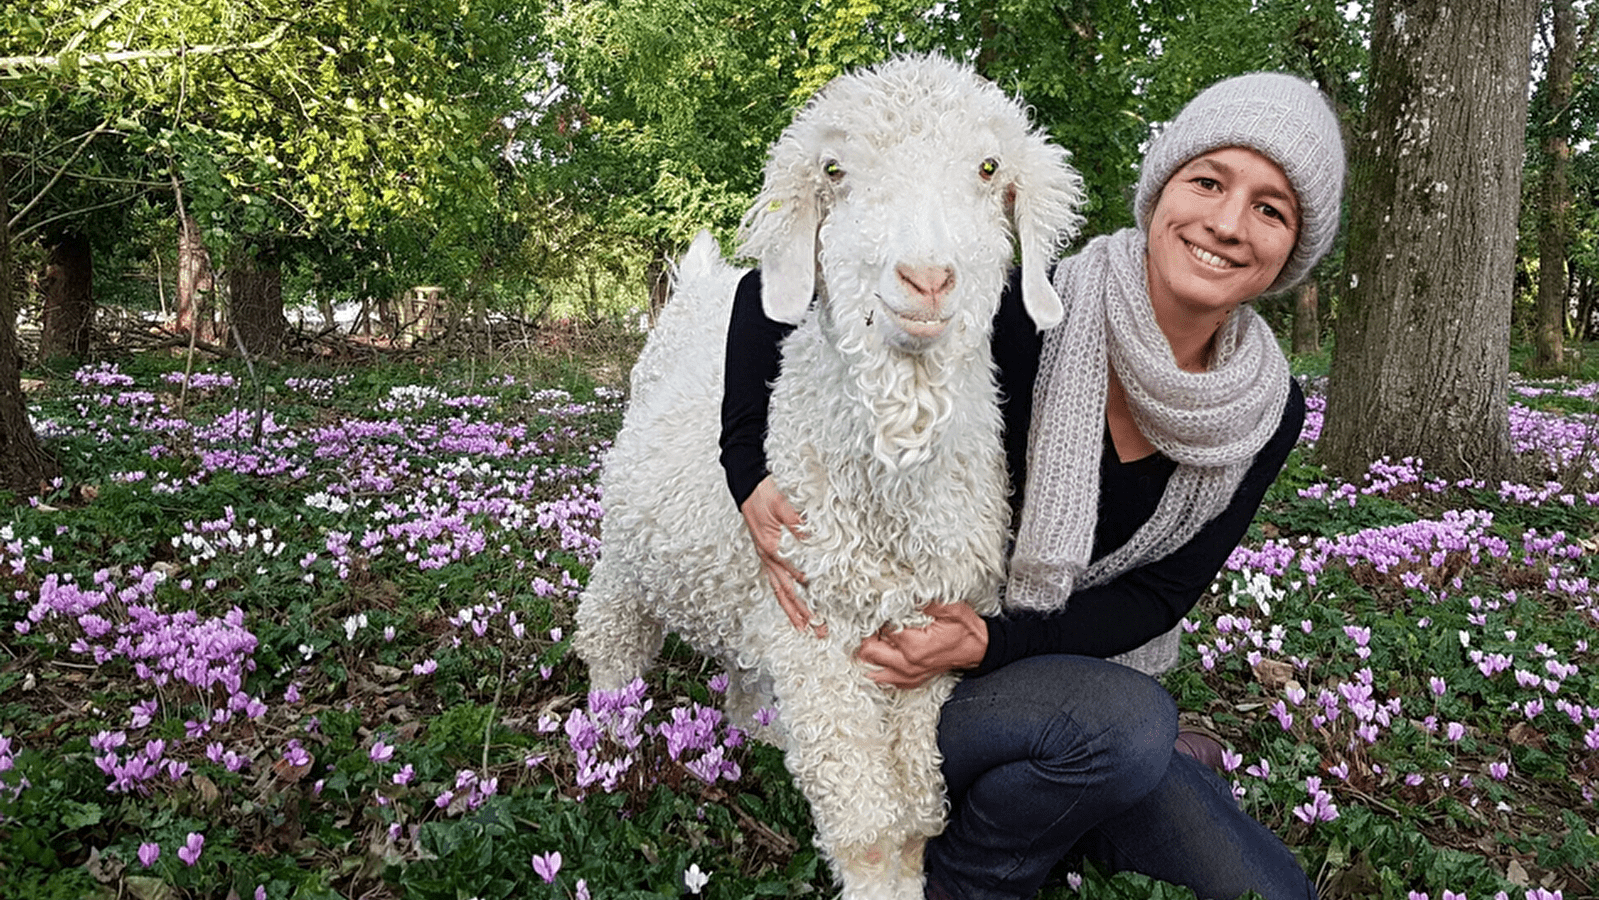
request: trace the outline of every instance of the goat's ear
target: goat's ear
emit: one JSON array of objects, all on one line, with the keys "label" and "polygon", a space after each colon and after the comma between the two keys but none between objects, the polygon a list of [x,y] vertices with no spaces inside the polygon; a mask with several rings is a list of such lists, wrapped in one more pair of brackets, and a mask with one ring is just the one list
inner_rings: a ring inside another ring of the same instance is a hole
[{"label": "goat's ear", "polygon": [[1023,173],[1011,187],[1011,209],[1021,255],[1023,304],[1038,329],[1050,328],[1059,323],[1064,314],[1062,305],[1050,282],[1049,270],[1061,245],[1075,237],[1084,221],[1077,211],[1083,199],[1081,178],[1066,162],[1067,152],[1051,143],[1037,149]]},{"label": "goat's ear", "polygon": [[775,153],[768,165],[763,189],[740,225],[740,255],[757,259],[761,269],[763,311],[769,319],[796,325],[804,315],[815,293],[817,240],[820,221],[820,208],[816,185],[805,177],[809,167]]}]

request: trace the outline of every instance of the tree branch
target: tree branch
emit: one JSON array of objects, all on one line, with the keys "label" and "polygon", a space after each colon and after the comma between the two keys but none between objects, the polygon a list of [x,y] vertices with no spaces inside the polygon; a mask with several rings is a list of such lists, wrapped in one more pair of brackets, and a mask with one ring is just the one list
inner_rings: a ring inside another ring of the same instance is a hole
[{"label": "tree branch", "polygon": [[109,126],[109,119],[101,123],[84,137],[67,161],[59,167],[46,185],[20,210],[8,221],[8,226],[13,232],[18,233],[19,225],[23,217],[33,209],[50,191],[94,138],[106,131]]},{"label": "tree branch", "polygon": [[[213,55],[266,49],[283,37],[289,24],[283,23],[269,35],[257,41],[241,44],[222,44],[149,50],[134,50],[84,54],[76,58],[75,64],[80,67],[130,62],[173,59],[191,55]],[[62,69],[62,56],[19,56],[15,57],[0,57],[0,81],[21,78],[28,73]]]}]

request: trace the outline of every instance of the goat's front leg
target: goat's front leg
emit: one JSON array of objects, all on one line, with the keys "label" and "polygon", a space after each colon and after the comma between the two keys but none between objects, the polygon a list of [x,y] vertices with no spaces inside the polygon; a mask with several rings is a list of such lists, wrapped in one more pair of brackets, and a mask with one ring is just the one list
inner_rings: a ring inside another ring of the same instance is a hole
[{"label": "goat's front leg", "polygon": [[884,718],[890,704],[884,690],[870,681],[834,637],[821,644],[790,629],[777,643],[798,645],[773,648],[783,661],[770,660],[778,698],[788,768],[810,804],[817,831],[816,841],[843,887],[843,900],[908,900],[921,894],[920,872],[912,885],[904,877],[906,846],[914,839],[904,827],[907,802],[893,756],[895,739]]}]

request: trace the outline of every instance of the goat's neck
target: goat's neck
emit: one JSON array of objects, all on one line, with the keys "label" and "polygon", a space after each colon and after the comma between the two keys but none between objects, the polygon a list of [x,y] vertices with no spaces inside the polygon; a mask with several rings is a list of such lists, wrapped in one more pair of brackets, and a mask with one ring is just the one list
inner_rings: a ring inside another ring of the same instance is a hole
[{"label": "goat's neck", "polygon": [[922,354],[908,354],[885,348],[873,336],[865,339],[843,335],[823,315],[806,322],[785,347],[783,371],[824,384],[843,385],[846,389],[820,392],[809,400],[821,405],[811,414],[852,423],[855,434],[832,433],[849,441],[858,455],[864,449],[888,475],[917,468],[935,456],[937,448],[957,422],[969,428],[986,415],[997,416],[992,362],[986,335],[951,334],[950,340]]}]

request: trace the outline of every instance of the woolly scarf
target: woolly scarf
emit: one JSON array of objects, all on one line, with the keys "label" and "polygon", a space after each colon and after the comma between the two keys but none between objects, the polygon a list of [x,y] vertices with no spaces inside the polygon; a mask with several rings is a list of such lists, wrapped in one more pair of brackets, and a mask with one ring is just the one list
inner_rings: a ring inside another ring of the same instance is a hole
[{"label": "woolly scarf", "polygon": [[[1154,316],[1147,289],[1145,233],[1130,228],[1097,239],[1057,266],[1053,284],[1066,310],[1066,318],[1043,339],[1028,450],[1028,484],[1004,603],[1011,609],[1049,611],[1063,608],[1074,589],[1094,586],[1177,550],[1225,508],[1256,455],[1278,427],[1288,394],[1289,367],[1268,325],[1248,306],[1239,306],[1217,332],[1209,370],[1198,374],[1181,370]],[[1114,367],[1140,431],[1159,451],[1178,464],[1151,518],[1123,545],[1090,562],[1099,501],[1099,474],[1104,441],[1108,367]],[[1175,629],[1116,659],[1153,675],[1172,667],[1178,658]]]}]

